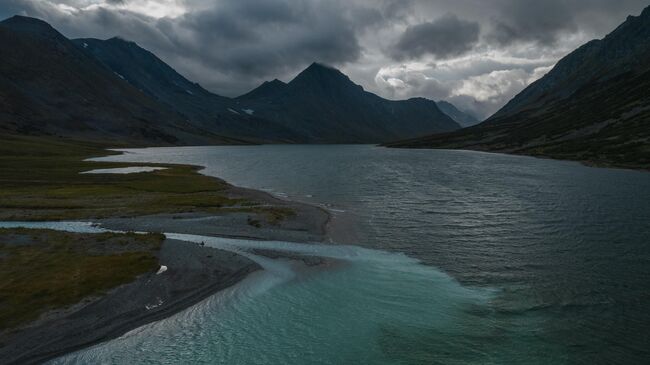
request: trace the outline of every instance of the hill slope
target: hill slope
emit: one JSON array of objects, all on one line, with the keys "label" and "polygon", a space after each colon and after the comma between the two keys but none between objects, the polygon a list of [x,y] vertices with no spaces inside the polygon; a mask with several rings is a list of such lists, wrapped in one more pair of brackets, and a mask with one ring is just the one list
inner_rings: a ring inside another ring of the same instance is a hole
[{"label": "hill slope", "polygon": [[0,132],[43,135],[54,135],[78,138],[112,140],[128,143],[157,144],[231,143],[236,141],[213,134],[190,125],[179,115],[114,75],[80,50],[70,41],[46,23],[37,19],[16,16],[0,22],[0,86]]},{"label": "hill slope", "polygon": [[195,144],[240,143],[244,140],[258,142],[317,143],[376,143],[459,129],[459,125],[441,111],[433,101],[417,98],[404,101],[390,101],[368,92],[337,70],[314,63],[288,84],[276,80],[265,84],[245,95],[235,99],[215,95],[183,77],[153,54],[134,43],[115,38],[107,40],[87,39],[69,40],[43,21],[17,16],[0,22],[0,40],[3,46],[0,52],[0,133],[54,135],[82,139],[111,140],[134,144]]},{"label": "hill slope", "polygon": [[[337,70],[315,64],[304,71],[289,84],[276,80],[264,84],[236,100],[216,95],[183,77],[153,54],[134,43],[117,38],[107,40],[87,39],[74,40],[77,46],[116,75],[181,115],[194,125],[218,134],[260,142],[319,143],[339,143],[378,142],[423,135],[436,131],[455,130],[458,126],[450,123],[448,118],[437,110],[432,102],[423,100],[391,102],[365,92]],[[382,104],[394,104],[387,108]]]},{"label": "hill slope", "polygon": [[640,16],[630,17],[614,31],[601,40],[591,41],[562,59],[546,76],[529,86],[492,117],[479,125],[453,133],[442,134],[390,144],[391,147],[438,148],[469,149],[524,154],[585,161],[601,165],[648,168],[650,164],[650,50],[650,7],[644,10]]},{"label": "hill slope", "polygon": [[477,124],[481,122],[477,118],[470,114],[462,111],[457,108],[452,104],[445,101],[441,100],[436,102],[439,109],[444,113],[449,116],[455,121],[463,128],[472,126]]},{"label": "hill slope", "polygon": [[260,142],[271,141],[291,141],[299,139],[290,130],[248,114],[238,108],[237,104],[232,99],[214,94],[204,89],[198,84],[188,80],[152,53],[142,48],[135,43],[117,38],[112,38],[107,40],[89,39],[78,39],[72,40],[79,48],[98,61],[109,70],[135,87],[184,117],[198,127],[221,135],[225,135],[235,138],[244,138]]},{"label": "hill slope", "polygon": [[452,131],[458,129],[459,125],[441,111],[433,101],[421,98],[415,98],[403,101],[390,101],[365,91],[338,70],[314,62],[287,84],[276,80],[265,83],[249,93],[236,98],[239,103],[239,108],[259,117],[273,121],[295,131],[305,137],[304,142],[315,143],[375,143],[418,136],[436,132]]}]

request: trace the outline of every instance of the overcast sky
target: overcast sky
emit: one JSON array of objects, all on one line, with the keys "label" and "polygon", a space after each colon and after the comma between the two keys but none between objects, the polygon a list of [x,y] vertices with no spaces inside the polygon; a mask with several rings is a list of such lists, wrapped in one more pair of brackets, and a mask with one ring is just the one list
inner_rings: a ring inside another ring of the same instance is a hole
[{"label": "overcast sky", "polygon": [[649,2],[644,0],[301,0],[0,0],[0,17],[5,18],[15,14],[33,16],[46,20],[69,38],[85,37],[106,38],[117,36],[134,41],[153,52],[188,78],[219,94],[230,96],[242,94],[266,80],[277,78],[288,81],[314,60],[337,67],[366,89],[387,98],[398,99],[416,96],[447,100],[484,118],[494,112],[528,84],[546,73],[558,59],[586,41],[606,35],[631,14],[638,15]]}]

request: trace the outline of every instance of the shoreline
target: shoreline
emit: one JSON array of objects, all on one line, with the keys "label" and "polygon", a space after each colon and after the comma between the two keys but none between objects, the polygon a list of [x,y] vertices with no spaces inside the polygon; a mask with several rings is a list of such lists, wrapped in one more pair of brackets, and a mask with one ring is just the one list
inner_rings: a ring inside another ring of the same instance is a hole
[{"label": "shoreline", "polygon": [[[144,274],[133,282],[120,286],[97,298],[87,298],[75,305],[46,313],[37,320],[16,329],[0,333],[0,359],[7,364],[23,364],[42,363],[59,357],[121,336],[139,327],[174,315],[225,289],[238,283],[262,267],[245,257],[231,252],[166,238],[158,255],[160,265],[169,266],[168,270],[159,275],[152,273]],[[332,215],[325,209],[314,205],[277,198],[266,192],[234,186],[216,177],[209,177],[227,184],[226,195],[230,198],[257,202],[265,206],[290,210],[295,213],[275,222],[270,222],[264,212],[254,213],[236,210],[214,213],[198,212],[153,214],[127,218],[107,218],[86,220],[111,230],[186,233],[217,237],[296,242],[325,242]],[[273,258],[279,257],[318,265],[322,263],[318,258],[305,259],[291,254],[274,251],[260,254]]]},{"label": "shoreline", "polygon": [[[168,256],[170,261],[181,261],[184,265],[172,266],[163,274],[149,273],[141,276],[133,282],[115,288],[103,296],[75,305],[79,307],[60,316],[49,313],[37,320],[38,325],[24,328],[7,340],[0,356],[5,364],[39,364],[94,345],[117,338],[139,327],[171,316],[243,280],[251,273],[261,269],[258,265],[243,257],[225,251],[193,245],[186,242],[166,240],[160,253],[161,260]],[[214,266],[226,267],[214,273],[210,268]]]},{"label": "shoreline", "polygon": [[478,149],[466,148],[436,147],[418,146],[407,146],[387,144],[377,145],[384,148],[399,149],[422,150],[437,150],[460,151],[466,151],[487,153],[514,156],[527,157],[548,160],[570,162],[578,163],[586,167],[604,169],[626,170],[633,171],[650,172],[650,166],[638,165],[631,165],[619,164],[609,161],[582,159],[576,159],[565,157],[556,156],[548,154],[540,154],[526,153],[517,151],[501,150]]}]

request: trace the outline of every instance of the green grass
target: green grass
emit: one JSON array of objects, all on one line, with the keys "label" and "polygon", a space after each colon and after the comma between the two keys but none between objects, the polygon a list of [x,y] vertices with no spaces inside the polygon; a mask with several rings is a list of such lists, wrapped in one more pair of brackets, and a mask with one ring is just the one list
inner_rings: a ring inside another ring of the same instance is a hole
[{"label": "green grass", "polygon": [[[168,168],[148,173],[126,174],[79,174],[89,170],[133,166],[137,164],[84,161],[89,158],[109,154],[105,145],[46,137],[0,135],[0,220],[62,220],[116,217],[130,217],[161,213],[203,212],[207,213],[236,212],[250,213],[253,225],[261,227],[261,219],[275,225],[296,213],[290,209],[262,205],[253,201],[229,198],[227,192],[229,186],[221,180],[199,174],[196,167],[181,165],[156,165]],[[165,237],[159,234],[139,235],[132,234],[79,234],[40,230],[0,230],[0,331],[32,321],[51,309],[62,308],[78,303],[86,297],[101,295],[112,288],[133,281],[138,275],[158,269],[156,253]]]},{"label": "green grass", "polygon": [[227,197],[226,190],[229,186],[221,180],[199,174],[196,167],[181,165],[158,165],[168,169],[153,172],[133,174],[79,174],[87,170],[132,166],[136,164],[83,161],[88,158],[107,154],[102,145],[69,141],[48,137],[0,136],[0,220],[52,220],[85,219],[113,217],[129,217],[160,213],[205,212],[222,212],[228,209],[264,214],[270,223],[276,223],[291,215],[282,208],[260,207],[257,203]]},{"label": "green grass", "polygon": [[159,267],[156,253],[160,248],[165,236],[161,234],[147,234],[143,235],[131,233],[120,234],[114,233],[88,234],[69,233],[46,230],[8,229],[0,229],[0,330],[9,329],[34,320],[47,311],[72,305],[89,296],[98,296],[115,287],[132,281],[141,274],[154,271]]}]

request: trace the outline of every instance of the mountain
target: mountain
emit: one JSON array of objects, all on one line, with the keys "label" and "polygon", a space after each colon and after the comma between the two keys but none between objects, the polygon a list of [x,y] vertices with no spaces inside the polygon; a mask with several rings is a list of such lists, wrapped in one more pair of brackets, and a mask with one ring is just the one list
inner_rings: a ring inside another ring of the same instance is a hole
[{"label": "mountain", "polygon": [[117,76],[169,108],[180,114],[192,124],[200,128],[222,135],[261,142],[296,141],[300,137],[283,127],[249,114],[239,108],[236,102],[229,98],[213,94],[196,83],[189,81],[152,53],[142,48],[135,43],[118,38],[112,38],[107,40],[91,39],[78,39],[72,40],[79,48],[92,57]]},{"label": "mountain", "polygon": [[[390,109],[397,109],[401,114],[391,119],[374,115],[366,118],[366,125],[358,125],[360,118],[352,117],[369,103],[364,99],[371,97],[374,102],[389,102],[364,91],[361,98],[347,98],[334,101],[346,105],[345,116],[330,113],[325,121],[321,108],[322,100],[327,100],[327,93],[336,89],[359,90],[360,86],[354,84],[339,71],[317,64],[312,65],[289,84],[276,80],[266,82],[254,90],[236,99],[216,95],[185,78],[153,54],[134,43],[117,38],[107,40],[89,39],[75,39],[75,44],[116,75],[164,105],[180,114],[191,123],[217,134],[259,142],[320,143],[365,142],[379,142],[393,139],[423,135],[432,131],[453,130],[458,126],[446,126],[443,121],[440,128],[431,128],[417,113],[411,114],[404,103]],[[381,123],[394,124],[393,129],[411,129],[410,133],[402,134],[393,130],[377,130],[384,127]],[[401,123],[400,117],[414,119],[421,125],[408,125],[397,128]],[[428,105],[421,113],[433,115],[442,120],[446,119]],[[331,75],[323,75],[307,80],[308,75],[319,70],[331,71]],[[368,118],[376,118],[380,123],[368,123]],[[311,94],[312,100],[307,103],[304,97]],[[335,133],[330,127],[338,123],[338,128]],[[333,83],[323,89],[323,84],[329,82]],[[418,103],[410,102],[417,107],[422,108]],[[311,117],[320,114],[322,119]],[[327,106],[331,110],[337,109]]]},{"label": "mountain", "polygon": [[650,168],[650,39],[650,6],[638,16],[631,16],[622,24],[603,39],[589,42],[565,57],[546,75],[525,89],[494,115],[481,124],[452,133],[434,135],[390,144],[391,147],[438,148],[468,149],[523,154],[584,161],[593,164],[638,168]]},{"label": "mountain", "polygon": [[257,101],[269,100],[283,92],[287,86],[287,84],[277,79],[273,79],[275,80],[265,82],[261,85],[255,89],[246,94],[239,97],[238,99],[243,101],[250,100],[259,100]]},{"label": "mountain", "polygon": [[126,143],[161,144],[235,143],[239,141],[223,137],[189,124],[178,114],[137,89],[108,70],[45,22],[32,18],[16,16],[0,22],[0,133],[53,135],[88,139],[117,141]]},{"label": "mountain", "polygon": [[459,125],[441,111],[434,101],[421,98],[398,101],[387,100],[366,91],[338,70],[318,63],[313,63],[287,84],[277,80],[266,82],[256,89],[235,99],[238,103],[239,109],[246,110],[251,114],[275,122],[299,133],[306,143],[376,143],[459,129]]},{"label": "mountain", "polygon": [[481,122],[476,118],[476,117],[466,112],[464,112],[458,109],[452,104],[445,101],[441,100],[436,102],[439,109],[444,113],[450,117],[459,124],[463,128],[475,125]]},{"label": "mountain", "polygon": [[134,43],[118,38],[69,40],[43,21],[32,18],[17,16],[0,22],[0,40],[3,46],[0,52],[0,133],[36,134],[143,144],[201,144],[257,142],[266,143],[374,143],[456,130],[461,127],[438,108],[435,102],[420,98],[401,101],[390,101],[365,91],[338,70],[314,63],[288,83],[275,80],[264,84],[245,95],[234,99],[217,95],[188,80],[153,54]]},{"label": "mountain", "polygon": [[[185,78],[153,54],[134,43],[117,38],[107,40],[89,39],[75,39],[75,44],[117,76],[181,115],[193,124],[217,134],[259,142],[317,143],[336,143],[379,142],[424,135],[431,132],[452,130],[458,128],[440,113],[433,102],[423,101],[390,102],[365,92],[337,70],[314,63],[288,85],[278,80],[267,82],[239,98],[232,99],[214,94]],[[364,108],[373,108],[374,112],[368,115]],[[387,117],[381,113],[398,113],[392,117]],[[381,106],[377,109],[378,104],[396,104],[393,106]],[[411,111],[412,106],[420,111]]]}]

